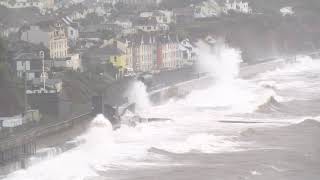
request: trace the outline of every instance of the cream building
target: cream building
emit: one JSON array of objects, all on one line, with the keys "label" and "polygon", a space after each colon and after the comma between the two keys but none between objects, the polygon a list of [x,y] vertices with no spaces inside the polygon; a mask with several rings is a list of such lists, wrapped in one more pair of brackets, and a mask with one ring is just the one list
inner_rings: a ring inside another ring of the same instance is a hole
[{"label": "cream building", "polygon": [[43,8],[48,9],[53,9],[55,4],[54,1],[55,0],[40,0],[40,1],[42,4]]},{"label": "cream building", "polygon": [[54,59],[65,58],[68,56],[68,39],[66,33],[64,29],[60,23],[56,23],[53,28],[52,26],[49,35],[50,39],[49,42],[50,58]]},{"label": "cream building", "polygon": [[155,37],[152,36],[148,34],[143,35],[139,34],[141,35],[136,35],[128,39],[126,39],[122,41],[121,40],[117,41],[117,48],[118,48],[124,52],[126,52],[126,60],[128,67],[128,68],[132,68],[135,72],[150,72],[154,69],[157,58],[157,46],[155,41]]}]

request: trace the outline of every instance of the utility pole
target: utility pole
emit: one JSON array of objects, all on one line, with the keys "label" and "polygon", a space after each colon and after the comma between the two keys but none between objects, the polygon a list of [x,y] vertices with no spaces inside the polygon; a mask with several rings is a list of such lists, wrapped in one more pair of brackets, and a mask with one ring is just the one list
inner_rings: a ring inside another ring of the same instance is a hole
[{"label": "utility pole", "polygon": [[44,78],[42,79],[43,81],[43,89],[45,93],[46,90],[46,80],[45,69],[44,65],[45,67],[44,58],[44,51],[40,51],[40,56],[42,59],[42,71],[41,78]]},{"label": "utility pole", "polygon": [[24,61],[24,100],[25,106],[24,104],[25,108],[25,112],[23,113],[26,113],[28,109],[28,105],[27,92],[27,71],[26,67],[27,61]]}]

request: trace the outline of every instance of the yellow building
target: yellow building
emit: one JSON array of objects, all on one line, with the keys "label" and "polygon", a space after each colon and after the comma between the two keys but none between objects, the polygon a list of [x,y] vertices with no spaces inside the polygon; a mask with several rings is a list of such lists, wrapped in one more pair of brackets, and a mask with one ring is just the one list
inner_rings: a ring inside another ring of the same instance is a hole
[{"label": "yellow building", "polygon": [[110,61],[113,65],[114,66],[118,68],[119,70],[123,70],[127,68],[126,55],[124,54],[119,54],[117,55],[111,55],[109,58],[109,63]]},{"label": "yellow building", "polygon": [[127,68],[128,68],[127,57],[125,53],[119,49],[113,46],[108,46],[110,47],[105,47],[105,52],[107,55],[107,61],[113,65],[116,69],[117,70],[116,75],[116,79],[119,78],[123,77]]}]

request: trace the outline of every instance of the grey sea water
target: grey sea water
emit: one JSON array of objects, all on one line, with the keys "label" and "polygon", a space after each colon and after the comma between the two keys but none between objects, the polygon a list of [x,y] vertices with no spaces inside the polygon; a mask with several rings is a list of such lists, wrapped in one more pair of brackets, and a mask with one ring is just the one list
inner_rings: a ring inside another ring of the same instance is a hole
[{"label": "grey sea water", "polygon": [[[294,62],[281,61],[276,69],[265,71],[266,64],[257,65],[253,69],[247,68],[239,69],[239,52],[230,48],[224,48],[218,54],[210,54],[204,50],[202,59],[213,59],[214,64],[210,61],[203,64],[211,69],[212,75],[217,80],[207,89],[192,91],[185,99],[172,100],[165,104],[158,106],[151,106],[146,98],[144,88],[133,89],[137,101],[141,108],[138,114],[145,117],[169,118],[171,121],[140,124],[135,127],[123,127],[113,132],[110,123],[101,115],[94,119],[88,131],[74,141],[82,142],[79,146],[64,153],[46,159],[33,165],[26,169],[17,171],[8,175],[5,179],[12,180],[24,179],[37,180],[72,180],[85,179],[148,180],[152,179],[183,180],[204,180],[221,179],[226,180],[259,179],[268,180],[273,179],[290,180],[299,179],[316,180],[320,179],[320,147],[318,139],[320,135],[320,124],[317,120],[320,113],[320,90],[320,60],[302,56]],[[255,72],[243,79],[241,74],[248,74],[249,70]]]}]

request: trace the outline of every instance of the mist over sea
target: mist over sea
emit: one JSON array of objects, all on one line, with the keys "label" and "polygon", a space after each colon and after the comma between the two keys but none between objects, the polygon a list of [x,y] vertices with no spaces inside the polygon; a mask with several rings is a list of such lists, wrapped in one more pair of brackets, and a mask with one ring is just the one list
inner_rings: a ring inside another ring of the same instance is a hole
[{"label": "mist over sea", "polygon": [[92,122],[88,131],[74,140],[78,146],[66,152],[54,155],[37,160],[29,168],[11,173],[4,179],[11,180],[66,180],[135,179],[139,180],[162,179],[172,180],[179,179],[202,180],[222,179],[226,180],[237,179],[284,179],[288,180],[301,179],[316,180],[320,178],[320,146],[318,142],[320,135],[320,122],[316,120],[320,114],[320,60],[304,56],[298,56],[295,62],[282,62],[277,69],[262,71],[264,65],[256,65],[256,75],[246,79],[240,78],[245,69],[241,69],[241,51],[222,44],[212,49],[200,41],[197,52],[200,59],[199,70],[207,72],[213,77],[214,81],[209,88],[193,91],[183,99],[171,100],[167,103],[159,106],[153,106],[148,99],[146,89],[143,84],[137,82],[132,85],[132,91],[128,92],[130,102],[137,102],[138,110],[137,114],[144,117],[168,118],[173,121],[145,123],[139,124],[135,127],[124,126],[113,132],[110,122],[99,114]]}]

